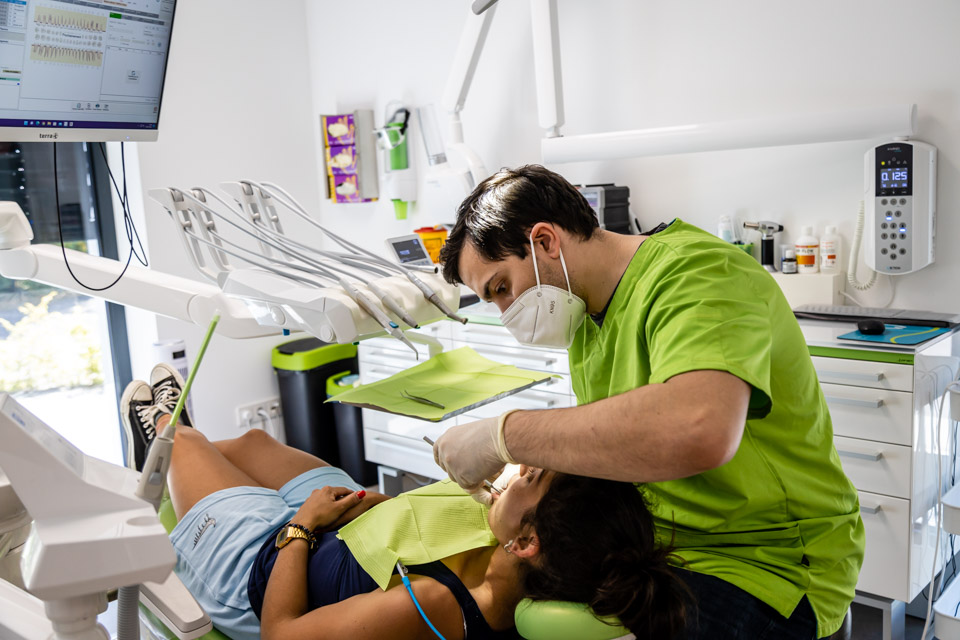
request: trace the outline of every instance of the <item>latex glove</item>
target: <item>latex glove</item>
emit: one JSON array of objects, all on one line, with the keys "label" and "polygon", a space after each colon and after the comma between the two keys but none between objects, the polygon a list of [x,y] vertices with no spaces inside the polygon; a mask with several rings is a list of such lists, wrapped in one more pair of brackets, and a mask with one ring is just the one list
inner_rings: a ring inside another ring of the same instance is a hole
[{"label": "latex glove", "polygon": [[503,433],[503,426],[507,417],[512,411],[499,416],[449,428],[434,444],[434,458],[437,464],[448,473],[449,477],[475,498],[479,502],[486,504],[492,503],[492,494],[484,485],[484,481],[498,476],[506,464],[514,462],[506,448]]}]

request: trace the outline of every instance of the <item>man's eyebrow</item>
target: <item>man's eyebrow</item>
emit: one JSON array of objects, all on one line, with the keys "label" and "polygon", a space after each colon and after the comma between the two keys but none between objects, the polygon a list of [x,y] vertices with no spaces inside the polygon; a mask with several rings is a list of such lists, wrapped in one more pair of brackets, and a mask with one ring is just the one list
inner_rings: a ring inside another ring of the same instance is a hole
[{"label": "man's eyebrow", "polygon": [[492,282],[499,274],[499,272],[497,272],[487,280],[481,292],[483,297],[484,301],[489,302],[491,299],[490,286]]}]

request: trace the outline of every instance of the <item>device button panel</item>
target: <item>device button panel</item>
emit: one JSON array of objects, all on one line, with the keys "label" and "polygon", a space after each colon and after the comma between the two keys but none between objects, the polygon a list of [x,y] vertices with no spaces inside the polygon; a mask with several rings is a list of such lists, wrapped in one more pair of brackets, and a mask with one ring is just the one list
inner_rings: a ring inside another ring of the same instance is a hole
[{"label": "device button panel", "polygon": [[[877,226],[873,231],[878,240],[876,244],[876,262],[879,272],[896,273],[909,270],[912,260],[912,239],[910,235],[910,221],[912,217],[912,196],[895,198],[876,198],[876,209],[879,214],[876,218]],[[887,241],[881,245],[881,241]]]}]

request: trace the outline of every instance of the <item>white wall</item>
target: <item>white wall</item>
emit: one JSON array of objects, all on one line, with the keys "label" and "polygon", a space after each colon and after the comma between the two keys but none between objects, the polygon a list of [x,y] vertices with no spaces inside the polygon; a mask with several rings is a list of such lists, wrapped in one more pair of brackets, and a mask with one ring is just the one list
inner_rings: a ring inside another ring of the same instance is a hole
[{"label": "white wall", "polygon": [[[303,27],[304,0],[274,0],[266,10],[264,3],[247,0],[212,0],[178,3],[161,115],[159,142],[140,144],[138,149],[143,189],[171,186],[187,189],[199,185],[214,189],[222,181],[242,179],[272,180],[284,185],[310,208],[317,205],[317,167],[314,160],[310,118],[306,33]],[[269,360],[274,345],[292,339],[279,337],[237,340],[214,337],[193,386],[194,417],[211,438],[234,437],[237,433],[235,407],[277,395],[277,385]],[[143,194],[151,268],[199,280],[197,272],[188,264],[174,227],[161,206]],[[195,357],[205,329],[165,318],[154,319],[159,339],[185,338],[189,358]],[[141,315],[133,323],[131,342],[137,379],[150,374],[143,362],[152,362]],[[287,227],[310,238],[307,230],[298,231],[294,220]]]},{"label": "white wall", "polygon": [[[960,235],[960,117],[955,63],[960,57],[960,4],[951,0],[847,0],[812,0],[801,5],[750,0],[643,0],[559,0],[567,135],[916,101],[920,114],[920,138],[939,147],[939,248],[937,264],[901,279],[893,306],[960,311],[960,257],[951,245]],[[424,187],[407,221],[396,221],[389,201],[338,206],[323,200],[318,115],[372,107],[381,123],[386,102],[400,98],[413,107],[439,101],[469,5],[468,0],[275,1],[269,9],[250,0],[179,2],[163,107],[160,142],[139,145],[143,187],[211,185],[243,177],[276,180],[289,188],[329,226],[377,250],[388,237],[453,218],[454,204]],[[614,182],[631,187],[632,204],[645,228],[677,216],[711,230],[721,214],[780,220],[788,228],[777,243],[796,239],[800,225],[837,222],[848,244],[862,190],[862,158],[867,141],[552,166],[573,182]],[[490,169],[540,161],[528,3],[517,0],[502,0],[463,115],[466,139]],[[195,416],[213,437],[235,436],[234,407],[277,393],[268,354],[280,337],[246,341],[215,339],[195,385]],[[159,206],[145,198],[151,265],[178,275],[196,277]],[[159,338],[185,337],[194,356],[203,329],[160,318],[156,325]],[[862,297],[870,305],[887,300],[886,282]],[[415,166],[425,164],[417,126],[411,136]]]},{"label": "white wall", "polygon": [[[568,135],[916,101],[920,113],[919,138],[939,147],[939,250],[936,265],[900,279],[894,307],[960,311],[955,282],[960,272],[960,257],[951,245],[960,234],[958,79],[960,4],[951,0],[919,0],[909,3],[891,0],[814,0],[801,4],[763,1],[559,0],[559,14],[566,120],[562,132]],[[630,186],[632,206],[646,229],[676,216],[714,231],[719,215],[782,221],[787,230],[776,243],[793,242],[803,225],[837,223],[848,247],[862,190],[862,156],[872,142],[865,141],[551,166],[574,182],[613,182]],[[315,112],[374,107],[380,120],[385,102],[400,97],[415,105],[439,100],[469,2],[367,0],[361,3],[310,2],[307,11]],[[463,115],[467,141],[480,153],[488,169],[540,161],[528,3],[501,1]],[[353,237],[364,237],[377,247],[382,238],[451,217],[450,207],[422,202],[407,222],[394,222],[389,203],[322,206],[325,219]],[[889,289],[882,281],[861,299],[868,304],[886,303]],[[357,25],[349,39],[330,39],[331,25]]]}]

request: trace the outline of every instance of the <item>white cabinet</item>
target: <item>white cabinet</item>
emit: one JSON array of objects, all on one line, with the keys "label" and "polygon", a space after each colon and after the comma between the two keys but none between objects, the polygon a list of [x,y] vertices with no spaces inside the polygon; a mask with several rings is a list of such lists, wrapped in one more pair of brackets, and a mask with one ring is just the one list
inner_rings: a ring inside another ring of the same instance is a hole
[{"label": "white cabinet", "polygon": [[[939,451],[944,491],[949,486],[952,436],[945,420],[937,434],[937,403],[946,385],[957,373],[960,342],[955,332],[912,347],[840,340],[835,337],[855,329],[851,324],[801,322],[832,419],[836,446],[844,470],[858,490],[866,536],[865,556],[857,587],[859,593],[895,601],[911,602],[928,584],[933,567],[936,533],[937,476]],[[937,556],[938,569],[943,565],[943,550]]]},{"label": "white cabinet", "polygon": [[[565,350],[535,348],[518,345],[506,329],[494,324],[470,323],[465,325],[443,320],[414,331],[438,340],[446,351],[468,345],[482,355],[498,362],[558,376],[536,386],[442,422],[436,423],[364,409],[363,420],[365,456],[371,462],[398,470],[438,479],[447,476],[434,462],[431,448],[423,439],[424,435],[435,441],[448,427],[498,415],[512,409],[547,409],[574,406],[576,402],[570,383],[568,354]],[[417,364],[409,348],[391,338],[379,338],[361,342],[358,347],[361,382],[365,384],[383,379]],[[421,362],[428,357],[428,347],[417,344]]]}]

